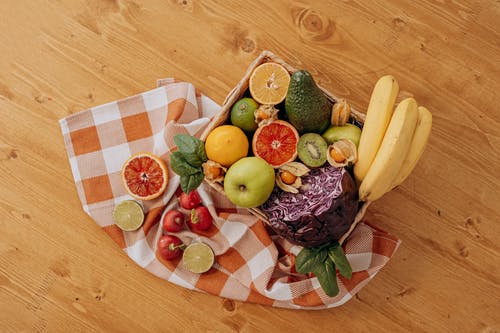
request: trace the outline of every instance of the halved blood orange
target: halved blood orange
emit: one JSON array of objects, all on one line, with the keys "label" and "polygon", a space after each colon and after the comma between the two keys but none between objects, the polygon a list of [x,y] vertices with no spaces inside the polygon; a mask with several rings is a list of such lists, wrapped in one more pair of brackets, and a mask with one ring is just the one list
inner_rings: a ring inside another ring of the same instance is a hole
[{"label": "halved blood orange", "polygon": [[157,198],[165,191],[168,180],[168,171],[164,163],[159,157],[149,153],[142,152],[134,155],[125,162],[122,167],[122,181],[125,188],[130,195],[137,199],[144,200],[151,200]]},{"label": "halved blood orange", "polygon": [[278,168],[283,165],[294,160],[297,156],[297,144],[299,139],[299,135],[296,129],[288,122],[280,120],[276,120],[266,125],[259,127],[253,136],[252,147],[254,155],[263,159],[274,168]]}]

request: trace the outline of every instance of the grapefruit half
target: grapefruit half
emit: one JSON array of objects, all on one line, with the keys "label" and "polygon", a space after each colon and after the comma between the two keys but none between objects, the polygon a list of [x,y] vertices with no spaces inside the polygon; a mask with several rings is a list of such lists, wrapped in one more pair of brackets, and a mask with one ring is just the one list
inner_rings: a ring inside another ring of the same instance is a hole
[{"label": "grapefruit half", "polygon": [[151,200],[157,198],[165,191],[168,181],[168,171],[164,163],[159,157],[149,153],[142,152],[134,155],[127,160],[122,167],[122,181],[125,188],[130,195],[139,200]]},{"label": "grapefruit half", "polygon": [[297,155],[297,144],[299,139],[299,135],[296,129],[288,122],[281,120],[277,120],[266,125],[259,127],[253,136],[252,147],[254,155],[263,159],[274,168],[278,168],[283,165],[296,159]]}]

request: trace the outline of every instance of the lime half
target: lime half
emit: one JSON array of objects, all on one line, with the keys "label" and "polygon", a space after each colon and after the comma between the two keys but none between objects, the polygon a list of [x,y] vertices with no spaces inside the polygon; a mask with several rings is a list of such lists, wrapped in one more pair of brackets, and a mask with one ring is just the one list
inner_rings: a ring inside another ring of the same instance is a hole
[{"label": "lime half", "polygon": [[138,229],[142,224],[144,220],[144,213],[142,207],[136,202],[132,200],[127,200],[118,204],[115,208],[113,212],[113,218],[116,225],[120,228],[125,231],[133,231]]},{"label": "lime half", "polygon": [[183,264],[186,269],[193,273],[202,273],[206,272],[213,266],[214,262],[214,254],[211,248],[206,243],[196,242],[189,245],[184,251],[182,259]]}]

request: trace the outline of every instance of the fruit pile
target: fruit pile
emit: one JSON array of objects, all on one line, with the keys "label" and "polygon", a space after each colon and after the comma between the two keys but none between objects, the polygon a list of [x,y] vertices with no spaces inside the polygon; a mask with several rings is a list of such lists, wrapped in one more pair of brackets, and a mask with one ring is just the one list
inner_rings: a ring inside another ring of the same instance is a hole
[{"label": "fruit pile", "polygon": [[414,98],[405,98],[394,108],[399,89],[397,81],[390,75],[380,78],[374,87],[363,126],[351,117],[351,107],[344,99],[331,102],[316,84],[310,73],[304,70],[295,71],[291,76],[284,67],[276,63],[269,62],[256,67],[250,77],[247,94],[232,106],[228,123],[215,128],[208,136],[205,143],[206,159],[201,165],[206,180],[223,184],[225,193],[230,200],[238,206],[250,208],[261,206],[270,196],[275,185],[284,192],[298,193],[302,185],[301,178],[312,169],[322,167],[326,164],[339,168],[346,168],[355,178],[358,187],[359,201],[374,201],[404,181],[414,168],[424,150],[432,124],[432,116],[426,107],[418,106]]},{"label": "fruit pile", "polygon": [[[212,219],[207,208],[201,205],[196,189],[204,179],[223,190],[228,199],[237,206],[260,210],[276,233],[296,244],[305,246],[296,259],[297,273],[314,273],[328,296],[338,293],[335,270],[349,279],[352,272],[338,241],[349,229],[354,221],[360,202],[374,201],[404,181],[414,168],[424,150],[431,129],[432,117],[429,111],[411,98],[404,99],[394,108],[399,89],[397,82],[391,75],[379,79],[373,90],[363,126],[351,114],[351,106],[343,99],[333,101],[318,87],[310,73],[305,70],[298,70],[291,74],[279,63],[267,62],[256,67],[250,75],[247,91],[232,106],[225,123],[214,128],[203,141],[188,135],[175,135],[174,140],[178,150],[170,155],[170,168],[179,175],[182,193],[180,210],[168,210],[162,217],[164,234],[158,244],[160,255],[169,261],[183,253],[184,266],[193,272],[201,273],[209,269],[214,261],[213,251],[204,243],[195,243],[186,247],[174,234],[185,229],[186,213],[189,217],[187,224],[192,232],[201,232],[211,227]],[[164,163],[158,157],[145,153],[134,156],[125,163],[122,172],[123,183],[130,195],[140,200],[154,199],[164,192],[168,178]],[[143,217],[135,205],[129,203],[117,206],[116,223],[131,231]]]},{"label": "fruit pile", "polygon": [[248,90],[232,107],[229,118],[230,123],[214,128],[205,141],[206,160],[201,164],[206,180],[222,184],[226,196],[237,206],[251,208],[258,207],[268,218],[270,225],[277,234],[305,248],[297,257],[296,268],[299,273],[314,272],[327,295],[333,296],[338,293],[335,272],[336,268],[346,279],[351,277],[351,269],[337,240],[348,231],[355,218],[359,202],[374,201],[404,181],[415,166],[425,147],[431,129],[432,117],[427,109],[418,105],[413,98],[406,98],[394,107],[399,88],[393,76],[384,76],[375,84],[363,128],[351,115],[351,106],[343,99],[332,102],[316,84],[312,76],[305,70],[295,71],[291,76],[284,67],[276,63],[265,63],[255,68],[249,79]]},{"label": "fruit pile", "polygon": [[276,185],[281,191],[297,194],[302,186],[302,177],[308,174],[312,168],[319,168],[328,163],[336,167],[352,166],[357,160],[357,146],[361,132],[360,128],[350,122],[350,106],[343,100],[333,103],[329,100],[316,84],[310,74],[306,70],[297,71],[290,76],[289,72],[280,64],[269,62],[257,66],[250,76],[247,94],[233,105],[228,120],[231,122],[215,128],[207,137],[204,145],[207,159],[202,165],[205,178],[209,181],[223,184],[225,194],[235,204],[241,207],[252,208],[259,207],[268,200]]}]

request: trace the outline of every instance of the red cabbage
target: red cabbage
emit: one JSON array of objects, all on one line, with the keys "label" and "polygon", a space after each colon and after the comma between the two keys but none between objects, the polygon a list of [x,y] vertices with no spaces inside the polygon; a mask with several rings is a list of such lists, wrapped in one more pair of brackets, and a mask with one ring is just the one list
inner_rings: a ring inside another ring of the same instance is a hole
[{"label": "red cabbage", "polygon": [[339,238],[348,230],[354,219],[357,209],[357,196],[356,185],[347,171],[343,168],[337,168],[329,165],[324,167],[311,170],[309,174],[302,177],[303,185],[297,194],[286,192],[276,187],[270,197],[261,207],[268,217],[274,230],[280,235],[297,244],[305,246],[316,246]]}]

